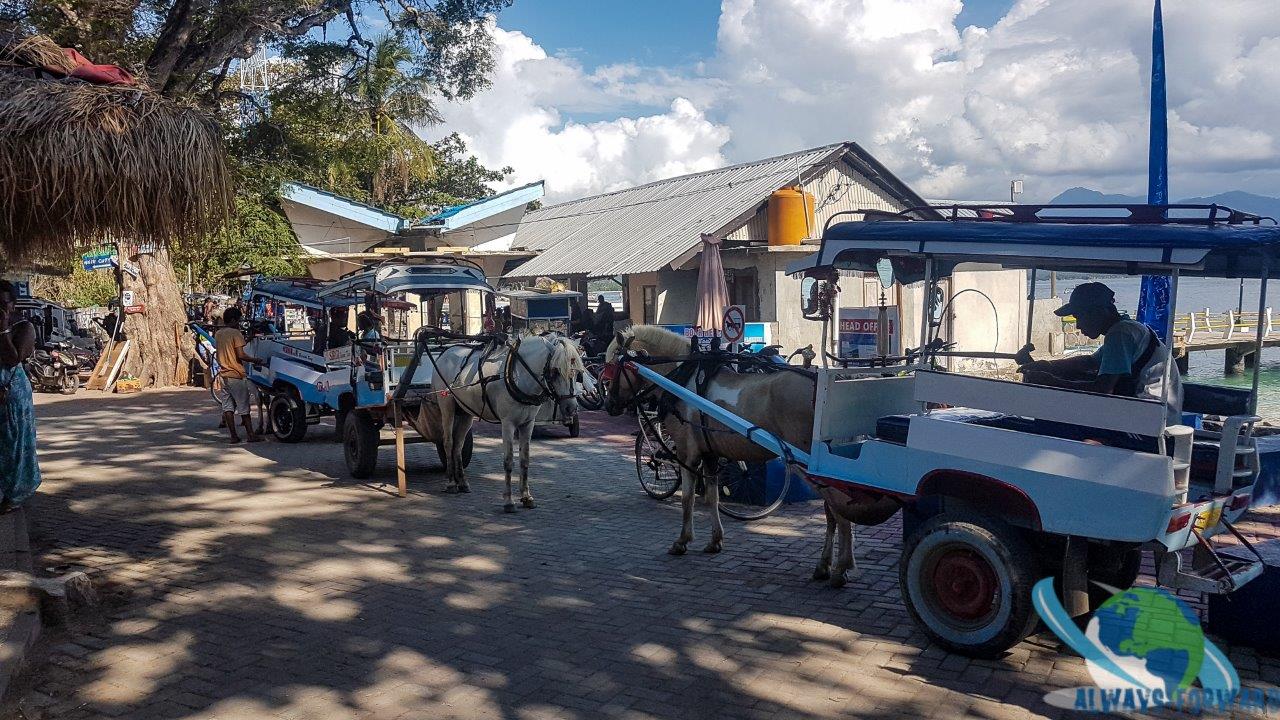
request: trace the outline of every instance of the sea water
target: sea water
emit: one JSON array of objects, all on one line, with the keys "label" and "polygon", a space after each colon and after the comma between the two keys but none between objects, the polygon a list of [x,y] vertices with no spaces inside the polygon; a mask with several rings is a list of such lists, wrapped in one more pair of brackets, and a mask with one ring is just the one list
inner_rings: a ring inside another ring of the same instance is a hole
[{"label": "sea water", "polygon": [[[1246,312],[1257,312],[1260,282],[1253,280],[1243,281],[1243,300],[1241,281],[1210,278],[1179,278],[1176,313],[1202,312],[1207,308],[1216,315],[1242,308]],[[1057,296],[1065,301],[1074,287],[1085,282],[1095,281],[1104,283],[1115,292],[1117,308],[1135,318],[1142,278],[1127,276],[1097,276],[1087,277],[1077,274],[1059,274],[1056,284]],[[1247,369],[1242,375],[1224,376],[1224,351],[1191,352],[1188,378],[1194,382],[1248,388],[1252,385],[1253,369]],[[1265,348],[1262,353],[1262,362],[1259,380],[1259,415],[1273,421],[1280,421],[1280,348]],[[1269,282],[1267,305],[1276,310],[1276,322],[1280,325],[1280,282]],[[1041,273],[1037,279],[1037,298],[1050,297],[1050,281]]]}]

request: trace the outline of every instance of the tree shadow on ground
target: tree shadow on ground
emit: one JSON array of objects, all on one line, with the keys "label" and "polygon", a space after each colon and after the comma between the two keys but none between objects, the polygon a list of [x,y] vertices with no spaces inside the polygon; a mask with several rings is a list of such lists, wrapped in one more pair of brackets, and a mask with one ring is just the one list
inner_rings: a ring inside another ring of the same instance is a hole
[{"label": "tree shadow on ground", "polygon": [[[1082,663],[1043,638],[1025,643],[998,661],[969,661],[931,647],[911,624],[897,596],[897,522],[858,532],[859,575],[842,591],[807,580],[820,543],[821,519],[816,505],[793,507],[762,523],[729,525],[724,554],[673,558],[664,552],[679,529],[678,505],[648,500],[635,482],[625,427],[601,425],[596,436],[539,442],[532,481],[539,508],[510,515],[500,513],[501,460],[493,436],[479,436],[471,472],[475,493],[458,497],[439,494],[433,446],[415,445],[409,464],[422,477],[406,500],[373,491],[394,474],[389,457],[370,487],[347,482],[339,448],[320,433],[313,442],[230,448],[221,443],[205,397],[197,392],[162,392],[127,398],[83,398],[39,406],[46,485],[30,507],[44,566],[87,570],[114,593],[101,622],[49,649],[49,666],[35,678],[35,691],[53,698],[50,717],[219,718],[494,718],[699,717],[792,718],[1059,715],[1039,700],[1047,689],[1087,683]],[[708,519],[699,509],[698,531],[705,539]]]}]

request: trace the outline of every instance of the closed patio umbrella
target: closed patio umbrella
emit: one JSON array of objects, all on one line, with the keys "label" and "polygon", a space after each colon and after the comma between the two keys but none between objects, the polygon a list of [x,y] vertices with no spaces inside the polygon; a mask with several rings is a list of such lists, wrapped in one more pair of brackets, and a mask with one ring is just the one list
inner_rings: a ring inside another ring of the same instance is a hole
[{"label": "closed patio umbrella", "polygon": [[729,304],[729,295],[720,254],[721,239],[703,232],[701,236],[702,244],[701,257],[697,290],[697,311],[695,327],[701,330],[714,330],[718,332],[723,330],[723,314]]}]

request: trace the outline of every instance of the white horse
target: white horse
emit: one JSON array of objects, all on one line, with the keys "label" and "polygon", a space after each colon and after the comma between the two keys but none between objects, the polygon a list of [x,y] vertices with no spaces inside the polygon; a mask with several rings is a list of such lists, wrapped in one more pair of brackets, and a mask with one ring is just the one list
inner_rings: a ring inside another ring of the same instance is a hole
[{"label": "white horse", "polygon": [[438,395],[449,482],[445,492],[470,492],[461,458],[463,442],[476,419],[501,423],[506,481],[504,496],[504,511],[515,512],[512,494],[513,448],[518,437],[520,446],[520,503],[526,508],[535,508],[535,503],[528,486],[529,446],[539,409],[547,403],[555,403],[559,412],[566,416],[577,413],[576,391],[585,367],[575,344],[565,338],[525,336],[503,344],[478,349],[473,346],[453,346],[433,355],[434,373],[432,387]]}]

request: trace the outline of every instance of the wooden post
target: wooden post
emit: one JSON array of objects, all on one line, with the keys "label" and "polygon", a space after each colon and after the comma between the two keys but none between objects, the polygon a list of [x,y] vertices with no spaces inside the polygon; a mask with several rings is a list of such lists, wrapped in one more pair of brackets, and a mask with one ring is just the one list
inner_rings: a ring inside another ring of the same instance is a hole
[{"label": "wooden post", "polygon": [[1238,375],[1243,373],[1245,366],[1245,352],[1236,347],[1226,347],[1225,352],[1224,375]]},{"label": "wooden post", "polygon": [[401,498],[407,497],[407,485],[404,436],[404,425],[401,413],[401,404],[397,401],[393,401],[393,419],[395,434],[396,459],[398,492]]}]

